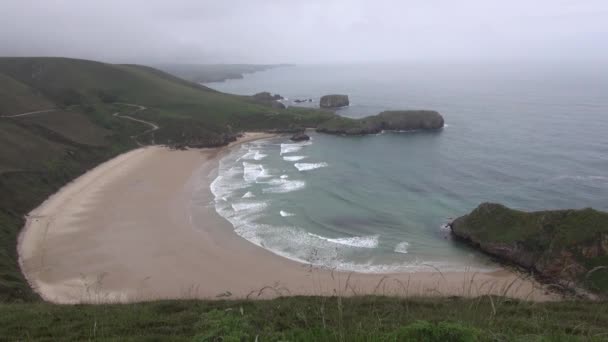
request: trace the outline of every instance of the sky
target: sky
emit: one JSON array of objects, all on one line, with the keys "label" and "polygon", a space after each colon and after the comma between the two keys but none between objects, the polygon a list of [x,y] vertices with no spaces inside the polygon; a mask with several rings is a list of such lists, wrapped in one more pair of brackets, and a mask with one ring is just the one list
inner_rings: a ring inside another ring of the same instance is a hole
[{"label": "sky", "polygon": [[427,61],[535,60],[566,61],[606,60],[608,56],[608,0],[351,0],[113,0],[0,0],[0,56],[62,56],[125,63],[349,63]]}]

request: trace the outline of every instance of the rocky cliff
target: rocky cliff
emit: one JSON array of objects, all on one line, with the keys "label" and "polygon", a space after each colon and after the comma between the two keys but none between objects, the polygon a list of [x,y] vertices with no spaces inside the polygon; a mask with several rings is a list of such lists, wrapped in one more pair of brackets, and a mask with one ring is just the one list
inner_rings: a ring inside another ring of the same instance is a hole
[{"label": "rocky cliff", "polygon": [[608,213],[597,211],[592,209],[525,212],[511,209],[499,204],[483,203],[470,213],[455,220],[450,224],[454,235],[485,252],[498,258],[521,266],[531,271],[547,281],[568,288],[584,287],[601,295],[608,295]]}]

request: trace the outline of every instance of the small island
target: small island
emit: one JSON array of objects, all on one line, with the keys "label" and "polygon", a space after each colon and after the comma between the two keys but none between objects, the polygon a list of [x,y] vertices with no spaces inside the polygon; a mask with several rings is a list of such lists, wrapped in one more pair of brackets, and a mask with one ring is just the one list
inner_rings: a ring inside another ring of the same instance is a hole
[{"label": "small island", "polygon": [[393,131],[432,130],[441,129],[444,125],[444,119],[438,112],[426,110],[405,110],[401,111],[385,111],[377,115],[367,117],[360,119],[354,119],[345,117],[337,116],[318,125],[317,132],[332,134],[351,135],[356,135],[377,134],[384,130]]},{"label": "small island", "polygon": [[458,218],[450,224],[453,235],[484,252],[504,261],[518,265],[533,273],[546,282],[551,283],[562,289],[572,290],[580,294],[585,294],[584,288],[602,296],[608,295],[608,213],[595,210],[590,208],[578,210],[559,210],[528,212],[511,209],[499,204],[483,203],[467,215]]}]

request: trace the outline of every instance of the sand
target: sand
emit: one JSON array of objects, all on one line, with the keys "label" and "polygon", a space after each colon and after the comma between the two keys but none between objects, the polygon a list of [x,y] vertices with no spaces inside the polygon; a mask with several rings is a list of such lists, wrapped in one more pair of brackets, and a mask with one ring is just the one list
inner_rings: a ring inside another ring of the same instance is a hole
[{"label": "sand", "polygon": [[[216,176],[219,160],[233,147],[180,151],[173,151],[157,145],[131,151],[102,164],[68,184],[28,215],[26,224],[19,238],[18,251],[22,270],[33,288],[47,301],[58,303],[101,303],[194,298],[217,299],[261,298],[292,295],[354,295],[373,294],[407,296],[476,296],[494,294],[539,301],[559,299],[558,295],[549,292],[533,280],[507,269],[483,273],[461,272],[440,273],[430,267],[428,272],[389,274],[344,273],[314,268],[276,255],[245,240],[234,233],[231,224],[216,213],[209,185]],[[193,190],[198,187],[206,191],[206,206],[197,209],[197,226],[192,223],[191,211]],[[232,145],[270,136],[251,133]]]}]

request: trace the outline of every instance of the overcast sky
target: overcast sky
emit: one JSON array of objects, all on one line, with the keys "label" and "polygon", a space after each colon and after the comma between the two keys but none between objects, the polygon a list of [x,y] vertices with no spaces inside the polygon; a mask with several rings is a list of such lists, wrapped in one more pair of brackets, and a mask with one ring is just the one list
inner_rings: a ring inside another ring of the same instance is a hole
[{"label": "overcast sky", "polygon": [[67,56],[115,62],[168,63],[314,63],[439,60],[517,60],[530,58],[536,60],[600,60],[608,58],[608,0],[294,0],[98,0],[0,0],[0,56]]}]

